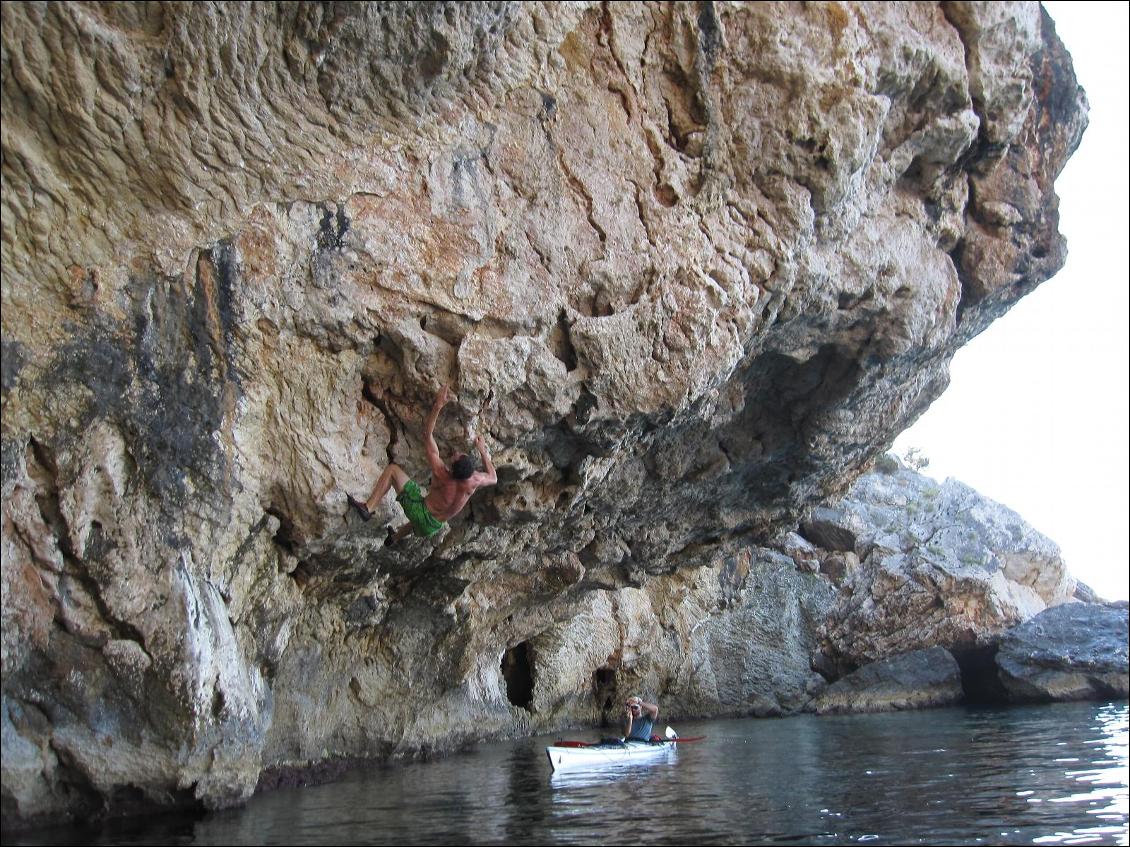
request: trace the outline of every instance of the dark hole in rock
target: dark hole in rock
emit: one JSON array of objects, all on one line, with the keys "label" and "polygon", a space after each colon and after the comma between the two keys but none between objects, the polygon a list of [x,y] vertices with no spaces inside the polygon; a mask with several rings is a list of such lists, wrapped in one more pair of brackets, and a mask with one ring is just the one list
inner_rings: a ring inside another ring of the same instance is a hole
[{"label": "dark hole in rock", "polygon": [[594,295],[590,312],[593,317],[608,317],[613,315],[616,311],[610,294],[606,290],[602,288]]},{"label": "dark hole in rock", "polygon": [[843,670],[834,659],[821,652],[817,651],[811,658],[810,663],[810,668],[818,673],[828,682],[833,682],[844,675]]},{"label": "dark hole in rock", "polygon": [[163,790],[159,810],[155,802],[142,788],[132,785],[115,785],[105,797],[93,801],[87,820],[106,821],[116,837],[128,841],[143,841],[151,829],[154,813],[160,813],[162,822],[168,824],[171,831],[192,831],[196,824],[203,819],[206,813],[203,804],[195,795],[195,782],[186,788]]},{"label": "dark hole in rock", "polygon": [[593,674],[593,684],[594,696],[603,711],[608,711],[614,709],[614,697],[616,689],[616,671],[612,668],[603,667],[595,670]]},{"label": "dark hole in rock", "polygon": [[378,408],[382,407],[382,400],[376,393],[370,383],[363,380],[361,393],[363,398],[369,403]]},{"label": "dark hole in rock", "polygon": [[599,401],[587,388],[582,388],[581,392],[573,408],[573,416],[574,420],[577,425],[583,425],[588,422]]},{"label": "dark hole in rock", "polygon": [[899,179],[901,184],[910,185],[914,185],[920,182],[923,176],[923,163],[920,157],[916,157]]},{"label": "dark hole in rock", "polygon": [[578,365],[577,356],[570,334],[570,325],[567,318],[566,312],[562,310],[559,317],[557,326],[550,335],[551,345],[555,356],[564,363],[568,372],[575,371]]},{"label": "dark hole in rock", "polygon": [[531,705],[534,685],[534,658],[532,645],[527,641],[506,650],[501,663],[501,671],[505,680],[508,700],[514,705],[529,710]]},{"label": "dark hole in rock", "polygon": [[677,192],[671,185],[665,183],[656,187],[655,192],[655,196],[660,205],[667,208],[675,206],[679,201],[679,196]]},{"label": "dark hole in rock", "polygon": [[293,556],[297,548],[301,546],[304,542],[293,521],[277,506],[272,505],[264,511],[279,520],[280,525],[273,537],[273,541],[280,547]]},{"label": "dark hole in rock", "polygon": [[310,564],[306,561],[300,561],[296,567],[288,574],[294,581],[299,590],[304,590],[311,580],[313,575]]},{"label": "dark hole in rock", "polygon": [[1000,679],[995,659],[999,645],[993,644],[983,647],[951,650],[960,668],[963,689],[966,703],[975,705],[1004,703],[1008,701],[1007,691]]},{"label": "dark hole in rock", "polygon": [[382,334],[377,336],[375,346],[377,351],[383,353],[396,364],[398,368],[403,369],[404,354],[401,345],[387,335]]},{"label": "dark hole in rock", "polygon": [[557,99],[548,94],[541,92],[542,106],[542,116],[546,119],[552,119],[556,113],[557,105]]},{"label": "dark hole in rock", "polygon": [[104,533],[102,524],[95,519],[91,524],[82,558],[92,561],[101,561],[109,550],[116,549],[117,545],[112,542]]}]

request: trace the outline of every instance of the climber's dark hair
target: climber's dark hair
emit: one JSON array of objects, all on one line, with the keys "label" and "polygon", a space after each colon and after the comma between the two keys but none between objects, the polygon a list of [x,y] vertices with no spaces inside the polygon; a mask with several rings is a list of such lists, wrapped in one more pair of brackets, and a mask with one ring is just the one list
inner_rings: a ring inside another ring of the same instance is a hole
[{"label": "climber's dark hair", "polygon": [[452,464],[451,468],[453,477],[458,480],[464,480],[469,478],[474,473],[475,467],[473,459],[467,455],[463,455]]}]

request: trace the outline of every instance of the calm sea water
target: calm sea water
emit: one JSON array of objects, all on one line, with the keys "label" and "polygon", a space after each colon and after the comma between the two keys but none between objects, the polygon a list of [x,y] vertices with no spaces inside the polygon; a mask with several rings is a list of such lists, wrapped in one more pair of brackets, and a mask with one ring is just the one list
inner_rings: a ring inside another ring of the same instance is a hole
[{"label": "calm sea water", "polygon": [[245,808],[195,819],[171,818],[116,824],[98,831],[49,831],[10,843],[323,844],[738,844],[761,843],[828,844],[1128,844],[1128,706],[1124,703],[998,708],[966,708],[861,716],[689,722],[677,726],[683,736],[708,735],[655,763],[563,777],[553,776],[543,749],[550,737],[494,744],[432,762],[378,767],[331,784],[259,795]]}]

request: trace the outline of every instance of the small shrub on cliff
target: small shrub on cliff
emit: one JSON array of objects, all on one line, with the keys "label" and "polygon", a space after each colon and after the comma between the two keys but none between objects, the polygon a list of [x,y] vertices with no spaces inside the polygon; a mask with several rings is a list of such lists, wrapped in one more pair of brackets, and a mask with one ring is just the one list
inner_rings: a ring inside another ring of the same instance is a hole
[{"label": "small shrub on cliff", "polygon": [[910,447],[905,452],[902,457],[904,464],[916,472],[920,472],[930,465],[929,457],[925,456],[921,449],[916,447]]},{"label": "small shrub on cliff", "polygon": [[895,474],[900,468],[900,464],[898,459],[893,455],[888,453],[880,456],[875,459],[874,466],[875,471],[884,474]]}]

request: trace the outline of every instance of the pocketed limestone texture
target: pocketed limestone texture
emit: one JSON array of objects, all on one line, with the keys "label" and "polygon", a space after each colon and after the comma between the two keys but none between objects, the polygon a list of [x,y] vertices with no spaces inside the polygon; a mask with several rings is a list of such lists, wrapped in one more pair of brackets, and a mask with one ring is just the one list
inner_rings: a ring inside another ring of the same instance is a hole
[{"label": "pocketed limestone texture", "polygon": [[[822,683],[808,667],[834,588],[769,543],[818,504],[838,496],[945,387],[952,353],[1063,264],[1053,181],[1082,135],[1087,105],[1051,21],[1037,4],[222,3],[3,3],[2,14],[3,508],[3,819],[14,824],[180,803],[235,804],[250,795],[262,770],[349,756],[413,755],[483,738],[591,720],[637,687],[688,713],[781,713],[801,708]],[[441,538],[386,550],[380,527],[349,522],[344,495],[363,495],[390,459],[423,474],[422,419],[442,383],[456,393],[437,430],[442,449],[466,449],[472,431],[485,435],[500,477]]]}]

